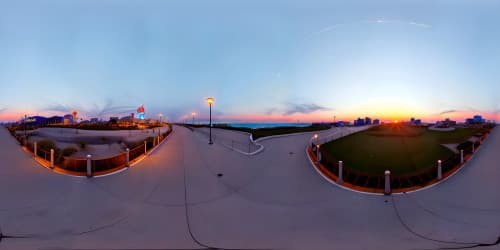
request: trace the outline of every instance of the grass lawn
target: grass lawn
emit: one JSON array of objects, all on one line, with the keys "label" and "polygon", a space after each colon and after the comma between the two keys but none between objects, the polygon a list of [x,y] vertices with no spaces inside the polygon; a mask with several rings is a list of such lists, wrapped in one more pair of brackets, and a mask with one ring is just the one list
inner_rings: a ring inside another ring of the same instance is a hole
[{"label": "grass lawn", "polygon": [[374,127],[368,130],[361,132],[327,143],[322,146],[325,151],[335,159],[342,160],[347,167],[354,168],[369,174],[383,174],[384,170],[389,169],[393,175],[399,175],[413,172],[417,170],[427,168],[436,164],[437,160],[446,160],[454,153],[440,144],[461,143],[482,130],[480,129],[474,129],[458,128],[453,131],[447,132],[431,131],[426,128],[399,125],[385,125]]}]

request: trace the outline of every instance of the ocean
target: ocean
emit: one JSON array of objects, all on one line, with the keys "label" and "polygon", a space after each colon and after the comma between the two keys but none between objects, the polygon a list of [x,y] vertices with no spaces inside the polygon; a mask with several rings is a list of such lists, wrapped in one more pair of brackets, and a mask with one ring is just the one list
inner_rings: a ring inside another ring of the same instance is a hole
[{"label": "ocean", "polygon": [[228,125],[233,126],[231,127],[249,128],[253,129],[264,128],[285,127],[306,127],[312,125],[312,123],[229,123]]}]

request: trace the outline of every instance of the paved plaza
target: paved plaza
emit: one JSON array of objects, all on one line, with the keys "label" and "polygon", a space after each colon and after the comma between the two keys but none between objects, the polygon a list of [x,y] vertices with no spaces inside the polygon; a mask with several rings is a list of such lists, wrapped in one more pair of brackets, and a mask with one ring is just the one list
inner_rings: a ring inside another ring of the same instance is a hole
[{"label": "paved plaza", "polygon": [[[175,249],[223,248],[228,249],[457,249],[486,244],[480,249],[500,249],[500,245],[486,246],[496,242],[500,234],[500,130],[495,128],[489,138],[462,170],[442,183],[431,188],[406,194],[387,196],[356,193],[333,185],[321,177],[309,162],[305,150],[313,133],[284,136],[258,141],[265,149],[254,155],[246,155],[227,146],[234,141],[246,146],[250,139],[241,133],[227,130],[217,130],[213,133],[227,145],[221,145],[217,140],[210,146],[205,132],[176,126],[170,138],[148,157],[130,169],[113,175],[96,178],[83,178],[62,175],[40,166],[31,156],[25,153],[4,128],[0,129],[0,228],[3,236],[0,242],[0,249],[144,249],[148,248]],[[318,132],[320,138],[348,132],[346,127]],[[251,146],[250,151],[258,149]]]}]

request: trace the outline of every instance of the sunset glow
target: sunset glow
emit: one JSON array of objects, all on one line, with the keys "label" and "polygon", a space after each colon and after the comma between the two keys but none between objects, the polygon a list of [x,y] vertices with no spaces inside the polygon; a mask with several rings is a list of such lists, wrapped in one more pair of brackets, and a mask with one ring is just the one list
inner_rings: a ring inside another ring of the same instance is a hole
[{"label": "sunset glow", "polygon": [[[81,1],[74,6],[34,4],[27,6],[14,3],[6,4],[1,22],[9,25],[0,26],[0,53],[2,57],[0,64],[0,121],[15,121],[25,114],[50,116],[68,114],[75,109],[83,119],[128,115],[143,103],[148,109],[146,118],[156,119],[155,114],[162,113],[172,121],[190,120],[193,112],[201,123],[208,120],[208,101],[213,104],[213,120],[220,122],[327,122],[335,120],[351,121],[359,117],[372,117],[388,122],[396,120],[405,121],[412,117],[431,122],[447,118],[461,121],[478,113],[490,120],[499,120],[500,106],[500,89],[497,60],[500,56],[500,34],[485,28],[500,21],[500,16],[490,7],[477,7],[478,18],[466,18],[458,13],[471,9],[457,6],[449,7],[445,18],[398,3],[399,8],[389,8],[384,11],[368,11],[382,7],[373,3],[363,7],[353,3],[340,6],[329,2],[308,6],[310,12],[302,12],[303,3],[284,8],[257,4],[249,9],[236,5],[227,6],[221,3],[205,4],[205,11],[193,15],[191,5],[183,3],[168,7],[168,3],[130,5],[115,2],[95,13],[72,11],[76,9],[93,9],[98,3]],[[188,20],[192,21],[180,24],[169,19]],[[255,15],[262,21],[255,22]]]}]

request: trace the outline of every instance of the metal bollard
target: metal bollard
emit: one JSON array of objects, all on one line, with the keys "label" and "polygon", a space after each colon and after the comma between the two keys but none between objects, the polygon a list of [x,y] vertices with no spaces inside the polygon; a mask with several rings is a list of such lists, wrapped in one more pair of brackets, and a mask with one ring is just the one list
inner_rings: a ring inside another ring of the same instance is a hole
[{"label": "metal bollard", "polygon": [[87,155],[87,161],[86,170],[87,170],[86,174],[87,178],[93,177],[92,176],[92,166],[91,157],[92,157],[91,155]]},{"label": "metal bollard", "polygon": [[391,194],[390,177],[390,171],[388,170],[386,170],[384,174],[385,174],[385,182],[384,195],[389,195]]},{"label": "metal bollard", "polygon": [[144,153],[146,156],[147,152],[147,141],[144,141]]},{"label": "metal bollard", "polygon": [[54,149],[51,149],[50,152],[50,168],[54,168]]},{"label": "metal bollard", "polygon": [[343,176],[342,178],[343,172],[343,161],[340,161],[338,162],[339,166],[338,173],[338,177],[337,181],[338,183],[342,183],[343,181]]},{"label": "metal bollard", "polygon": [[320,146],[318,143],[316,146],[316,158],[317,156],[316,162],[319,163],[320,163],[320,149],[319,151]]},{"label": "metal bollard", "polygon": [[475,143],[473,143],[472,146],[472,153],[476,152],[475,151]]},{"label": "metal bollard", "polygon": [[36,160],[37,154],[37,143],[35,140],[34,145],[34,157]]},{"label": "metal bollard", "polygon": [[129,148],[126,148],[126,167],[129,167],[130,166],[129,161],[130,163],[130,152]]},{"label": "metal bollard", "polygon": [[440,160],[438,160],[437,173],[437,179],[440,180],[442,179],[442,161]]},{"label": "metal bollard", "polygon": [[464,150],[460,150],[460,163],[463,164],[464,162]]}]

